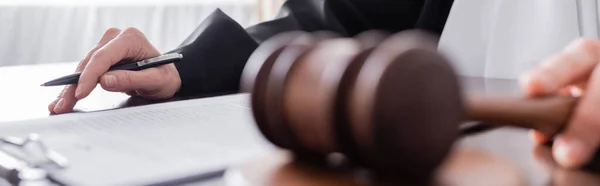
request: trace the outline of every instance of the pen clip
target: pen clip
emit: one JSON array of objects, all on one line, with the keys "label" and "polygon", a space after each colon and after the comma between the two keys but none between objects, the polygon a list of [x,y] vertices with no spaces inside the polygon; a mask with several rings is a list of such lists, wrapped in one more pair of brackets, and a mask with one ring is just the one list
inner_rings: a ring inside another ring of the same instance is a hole
[{"label": "pen clip", "polygon": [[166,61],[171,60],[180,59],[183,57],[182,54],[176,53],[170,53],[172,54],[167,54],[163,55],[153,58],[147,59],[137,62],[138,67],[139,66],[142,66],[150,64],[161,61]]}]

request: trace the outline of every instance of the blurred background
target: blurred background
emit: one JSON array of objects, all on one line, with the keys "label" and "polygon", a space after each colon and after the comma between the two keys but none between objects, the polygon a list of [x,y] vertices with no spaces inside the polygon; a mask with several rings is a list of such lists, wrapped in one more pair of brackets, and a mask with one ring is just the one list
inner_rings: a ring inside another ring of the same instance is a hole
[{"label": "blurred background", "polygon": [[222,10],[245,28],[261,21],[272,19],[284,0],[0,0],[0,66],[9,66],[35,64],[73,62],[81,60],[89,50],[95,46],[105,30],[112,27],[124,29],[128,27],[136,27],[146,34],[152,44],[162,52],[166,52],[176,47],[198,26],[201,21],[218,8]]}]

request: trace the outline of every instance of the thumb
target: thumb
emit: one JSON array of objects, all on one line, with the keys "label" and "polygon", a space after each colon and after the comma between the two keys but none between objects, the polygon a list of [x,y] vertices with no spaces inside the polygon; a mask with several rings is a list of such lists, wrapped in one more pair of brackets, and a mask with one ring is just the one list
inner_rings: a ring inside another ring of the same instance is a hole
[{"label": "thumb", "polygon": [[160,75],[162,75],[157,69],[153,68],[143,70],[139,71],[118,70],[105,73],[100,79],[100,84],[102,88],[108,91],[117,92],[127,92],[139,90],[150,91],[156,90],[161,88],[162,83],[165,79]]},{"label": "thumb", "polygon": [[597,113],[600,108],[600,97],[598,93],[600,90],[600,68],[596,68],[592,74],[587,87],[588,89],[588,93],[582,95],[577,107],[573,112],[571,121],[569,123],[566,127],[564,132],[557,139],[553,148],[555,157],[558,163],[567,167],[579,167],[589,162],[594,156],[600,144],[600,135],[598,135],[598,131],[600,131],[600,117]]}]

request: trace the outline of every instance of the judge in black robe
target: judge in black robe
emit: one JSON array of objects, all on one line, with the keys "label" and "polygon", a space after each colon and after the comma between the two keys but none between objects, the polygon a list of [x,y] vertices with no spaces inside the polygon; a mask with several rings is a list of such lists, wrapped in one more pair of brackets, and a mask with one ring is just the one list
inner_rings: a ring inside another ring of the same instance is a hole
[{"label": "judge in black robe", "polygon": [[182,82],[178,95],[218,94],[233,93],[238,91],[241,74],[248,58],[259,45],[270,37],[286,31],[331,31],[343,36],[351,37],[365,31],[375,29],[394,33],[408,29],[418,29],[440,35],[442,31],[454,0],[287,0],[281,8],[275,19],[246,28],[242,28],[239,24],[218,9],[207,17],[189,37],[185,40],[181,46],[170,52],[179,52],[183,54],[183,60],[175,64]]}]

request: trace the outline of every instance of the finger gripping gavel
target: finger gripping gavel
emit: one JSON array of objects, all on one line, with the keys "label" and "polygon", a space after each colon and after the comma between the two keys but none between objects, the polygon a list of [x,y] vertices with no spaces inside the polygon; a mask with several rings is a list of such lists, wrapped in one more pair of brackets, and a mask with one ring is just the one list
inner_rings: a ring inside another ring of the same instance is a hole
[{"label": "finger gripping gavel", "polygon": [[468,121],[481,121],[503,125],[535,129],[553,135],[561,131],[578,99],[572,97],[551,96],[536,98],[524,98],[516,96],[487,96],[463,92],[457,75],[446,57],[438,51],[435,38],[423,32],[411,30],[391,35],[375,31],[366,32],[353,38],[343,38],[327,32],[308,33],[304,32],[289,32],[273,36],[258,47],[249,59],[242,75],[241,84],[242,91],[250,93],[253,115],[262,134],[272,143],[282,148],[292,150],[296,155],[342,153],[349,159],[373,170],[378,174],[386,176],[402,176],[403,180],[416,183],[426,182],[448,154],[455,140],[460,137],[458,133],[459,124]]}]

